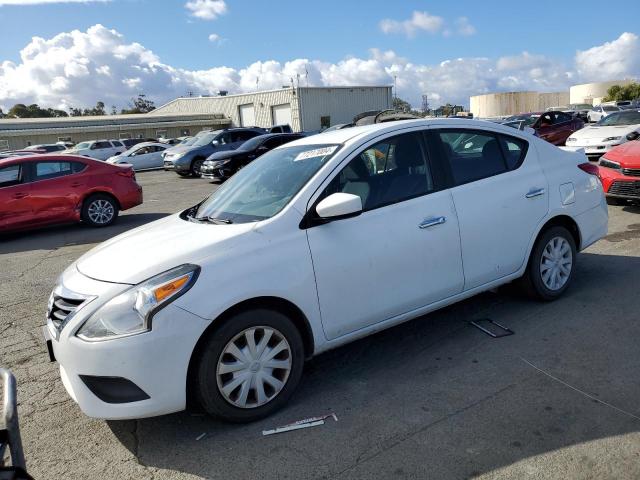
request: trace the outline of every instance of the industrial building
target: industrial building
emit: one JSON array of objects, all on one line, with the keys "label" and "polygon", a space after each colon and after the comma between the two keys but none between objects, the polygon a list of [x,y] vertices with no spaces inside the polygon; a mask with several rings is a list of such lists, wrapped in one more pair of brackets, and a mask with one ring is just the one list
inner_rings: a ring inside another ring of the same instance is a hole
[{"label": "industrial building", "polygon": [[526,112],[544,111],[548,108],[557,106],[568,105],[570,97],[569,92],[560,92],[542,93],[531,91],[526,91],[522,92],[514,92],[492,93],[470,97],[470,110],[476,118],[486,118],[506,116]]},{"label": "industrial building", "polygon": [[570,104],[582,104],[599,105],[607,94],[607,90],[614,85],[624,86],[634,81],[627,78],[627,80],[610,81],[582,84],[573,86],[566,92],[541,93],[532,91],[490,93],[470,97],[470,110],[475,117],[486,118],[506,116],[520,113],[542,111],[552,107],[566,106]]},{"label": "industrial building", "polygon": [[213,97],[194,97],[178,98],[156,109],[149,115],[172,115],[184,113],[221,114],[230,119],[233,126],[251,126],[268,127],[281,124],[289,124],[294,131],[315,131],[337,124],[351,122],[356,114],[366,111],[393,108],[392,86],[347,86],[345,87],[307,87],[287,88],[236,95],[221,95]]},{"label": "industrial building", "polygon": [[178,98],[147,114],[111,115],[88,117],[75,117],[24,119],[0,119],[0,150],[19,149],[31,145],[61,141],[76,142],[99,139],[148,138],[172,138],[194,134],[202,130],[241,126],[270,127],[274,125],[289,124],[294,131],[315,131],[340,123],[350,123],[355,115],[365,111],[387,109],[392,107],[392,86],[348,86],[344,87],[285,87],[281,89],[234,95],[207,96]]}]

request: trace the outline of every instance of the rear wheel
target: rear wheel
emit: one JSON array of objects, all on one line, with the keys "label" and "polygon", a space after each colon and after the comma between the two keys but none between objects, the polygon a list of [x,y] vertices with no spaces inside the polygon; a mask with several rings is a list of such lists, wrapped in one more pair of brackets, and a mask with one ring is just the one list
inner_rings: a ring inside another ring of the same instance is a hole
[{"label": "rear wheel", "polygon": [[191,172],[176,172],[179,176],[183,177],[187,177],[191,175]]},{"label": "rear wheel", "polygon": [[195,381],[196,398],[207,413],[225,420],[235,422],[250,422],[265,417],[283,406],[294,392],[301,378],[304,358],[303,343],[299,332],[289,318],[279,312],[263,309],[254,309],[237,314],[230,318],[218,329],[209,336],[199,356]]},{"label": "rear wheel", "polygon": [[105,194],[94,194],[87,198],[82,205],[81,218],[84,223],[93,227],[105,227],[111,225],[117,218],[119,211],[118,205],[114,198]]},{"label": "rear wheel", "polygon": [[525,289],[532,297],[546,301],[551,301],[561,296],[570,285],[575,267],[576,255],[576,246],[572,235],[565,227],[557,226],[547,230],[538,238],[531,255],[526,272],[522,279]]}]

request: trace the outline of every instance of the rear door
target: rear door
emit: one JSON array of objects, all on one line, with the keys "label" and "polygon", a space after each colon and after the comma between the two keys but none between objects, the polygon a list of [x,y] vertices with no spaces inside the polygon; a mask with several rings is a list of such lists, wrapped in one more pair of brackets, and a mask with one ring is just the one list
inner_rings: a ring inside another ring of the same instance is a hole
[{"label": "rear door", "polygon": [[561,112],[556,112],[554,118],[554,130],[552,144],[560,146],[564,146],[568,137],[573,133],[573,117],[567,113]]},{"label": "rear door", "polygon": [[436,148],[433,154],[442,156],[449,168],[452,185],[451,191],[459,221],[466,291],[499,279],[518,271],[525,261],[529,245],[539,223],[548,212],[548,185],[538,161],[536,152],[524,139],[482,130],[444,128],[433,131],[431,144]]},{"label": "rear door", "polygon": [[27,181],[25,163],[16,163],[4,167],[0,167],[0,231],[4,229],[17,228],[29,225],[32,220],[32,211],[30,193],[30,186]]},{"label": "rear door", "polygon": [[91,152],[90,156],[97,159],[101,160],[105,160],[115,154],[115,149],[109,141],[98,141],[94,142],[90,148]]},{"label": "rear door", "polygon": [[52,223],[74,219],[75,209],[79,205],[82,194],[86,186],[86,177],[81,173],[86,167],[84,163],[67,161],[45,160],[31,163],[31,195],[34,218],[39,223]]}]

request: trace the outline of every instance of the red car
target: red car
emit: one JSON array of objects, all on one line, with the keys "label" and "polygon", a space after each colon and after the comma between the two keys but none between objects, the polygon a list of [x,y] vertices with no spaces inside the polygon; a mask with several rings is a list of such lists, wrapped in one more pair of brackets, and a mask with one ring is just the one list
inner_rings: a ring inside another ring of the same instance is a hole
[{"label": "red car", "polygon": [[505,124],[512,126],[519,122],[523,122],[525,127],[529,127],[535,129],[535,135],[557,146],[564,146],[568,137],[576,131],[581,129],[585,126],[583,120],[576,116],[560,111],[550,111],[546,112],[530,113],[515,115],[506,119]]},{"label": "red car", "polygon": [[13,157],[0,161],[0,232],[27,229],[51,224],[81,221],[91,226],[98,227],[108,226],[114,222],[120,210],[126,210],[142,203],[142,187],[137,183],[131,166],[118,166],[84,157],[67,155],[39,155],[35,156]]},{"label": "red car", "polygon": [[610,150],[601,157],[599,163],[599,170],[604,190],[610,200],[614,203],[624,200],[640,200],[640,140],[629,141]]}]

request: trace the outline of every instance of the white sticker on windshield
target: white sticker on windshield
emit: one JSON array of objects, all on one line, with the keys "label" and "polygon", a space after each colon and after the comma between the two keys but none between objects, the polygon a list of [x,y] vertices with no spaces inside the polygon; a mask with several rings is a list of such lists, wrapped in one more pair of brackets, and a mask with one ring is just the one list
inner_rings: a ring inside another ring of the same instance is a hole
[{"label": "white sticker on windshield", "polygon": [[316,157],[331,155],[339,146],[328,146],[330,147],[325,147],[307,151],[299,153],[294,159],[294,161],[298,161]]}]

